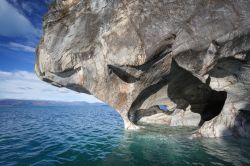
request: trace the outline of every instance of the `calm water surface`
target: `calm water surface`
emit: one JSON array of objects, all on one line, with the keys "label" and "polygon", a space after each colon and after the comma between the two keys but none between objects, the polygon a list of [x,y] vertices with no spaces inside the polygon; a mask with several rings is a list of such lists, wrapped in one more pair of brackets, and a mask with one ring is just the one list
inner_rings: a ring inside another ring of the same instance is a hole
[{"label": "calm water surface", "polygon": [[147,126],[144,130],[137,132],[125,132],[123,129],[123,123],[117,112],[106,106],[92,106],[78,107],[69,106],[65,107],[14,107],[10,108],[6,107],[0,107],[0,166],[16,165],[20,166],[33,165],[42,165],[46,166],[55,165],[70,165],[93,166],[97,165],[130,166],[165,165],[172,166],[185,165],[226,165],[245,166],[250,165],[250,141],[246,139],[233,138],[219,139],[190,139],[190,134],[195,129],[189,128],[174,128],[158,126]]}]

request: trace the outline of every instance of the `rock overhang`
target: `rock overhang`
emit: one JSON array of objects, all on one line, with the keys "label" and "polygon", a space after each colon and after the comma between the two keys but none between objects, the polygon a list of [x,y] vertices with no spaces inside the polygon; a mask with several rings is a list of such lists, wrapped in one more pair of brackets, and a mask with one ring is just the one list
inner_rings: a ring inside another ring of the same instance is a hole
[{"label": "rock overhang", "polygon": [[[240,114],[238,111],[246,108],[232,109],[234,104],[242,101],[249,102],[249,52],[250,44],[248,19],[250,3],[246,1],[237,2],[233,1],[159,1],[153,2],[144,0],[138,1],[127,0],[115,1],[96,0],[84,1],[63,0],[55,2],[44,19],[44,34],[37,49],[36,72],[41,79],[57,86],[63,86],[81,92],[91,94],[115,108],[120,114],[124,120],[125,128],[137,128],[133,117],[139,109],[148,109],[156,105],[168,105],[171,110],[180,109],[184,111],[188,109],[201,115],[207,122],[203,122],[199,133],[204,136],[223,136],[223,131],[214,129],[223,124],[225,130],[229,130],[232,135],[236,131],[240,134],[247,125],[235,126],[233,121],[237,121],[236,115]],[[226,118],[231,117],[232,123],[225,124],[225,118],[222,114],[227,114]],[[215,109],[217,101],[222,104]],[[209,115],[217,115],[211,119]],[[232,130],[229,128],[237,128]]]}]

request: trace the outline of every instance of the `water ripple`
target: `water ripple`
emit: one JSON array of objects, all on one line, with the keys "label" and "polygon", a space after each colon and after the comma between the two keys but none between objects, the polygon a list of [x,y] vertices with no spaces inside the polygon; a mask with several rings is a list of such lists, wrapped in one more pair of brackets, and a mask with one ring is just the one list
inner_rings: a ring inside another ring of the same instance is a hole
[{"label": "water ripple", "polygon": [[18,165],[40,165],[83,165],[90,166],[98,165],[102,166],[119,165],[128,165],[135,166],[140,165],[144,166],[151,165],[240,165],[250,165],[250,141],[243,139],[230,138],[224,139],[188,139],[194,128],[187,128],[169,127],[158,125],[148,125],[142,130],[134,132],[127,132],[123,131],[123,124],[121,119],[117,113],[110,108],[105,106],[81,107],[72,107],[48,107],[0,108],[0,165],[7,166]]}]

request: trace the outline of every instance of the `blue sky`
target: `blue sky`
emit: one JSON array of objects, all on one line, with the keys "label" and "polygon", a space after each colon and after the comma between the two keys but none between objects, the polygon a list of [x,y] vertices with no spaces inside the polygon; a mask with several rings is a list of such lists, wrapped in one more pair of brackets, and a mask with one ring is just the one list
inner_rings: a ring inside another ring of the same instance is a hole
[{"label": "blue sky", "polygon": [[92,96],[75,92],[64,88],[58,88],[41,81],[36,77],[34,73],[35,53],[35,49],[39,41],[42,34],[42,23],[43,15],[47,12],[47,8],[50,0],[0,0],[0,23],[1,21],[0,30],[0,99],[4,99],[8,98],[15,99],[27,99],[50,100],[79,101],[98,102],[98,100]]}]

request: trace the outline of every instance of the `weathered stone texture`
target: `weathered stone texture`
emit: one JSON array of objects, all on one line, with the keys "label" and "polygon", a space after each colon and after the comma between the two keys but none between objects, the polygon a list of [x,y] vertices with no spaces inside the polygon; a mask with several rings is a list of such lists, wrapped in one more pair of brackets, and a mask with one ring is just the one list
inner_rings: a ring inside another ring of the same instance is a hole
[{"label": "weathered stone texture", "polygon": [[[63,86],[79,92],[91,94],[115,108],[120,114],[124,120],[125,128],[130,129],[138,129],[136,113],[142,109],[146,110],[154,106],[167,105],[170,110],[174,112],[170,120],[165,120],[164,124],[171,123],[178,125],[199,125],[201,129],[195,134],[207,137],[215,137],[231,135],[250,137],[249,107],[250,101],[250,15],[250,0],[215,0],[92,0],[61,0],[53,4],[44,19],[43,29],[44,33],[37,50],[37,56],[35,70],[37,74],[41,79],[59,87]],[[164,112],[160,118],[163,122],[163,117],[170,118]],[[182,110],[188,113],[176,113]]]}]

